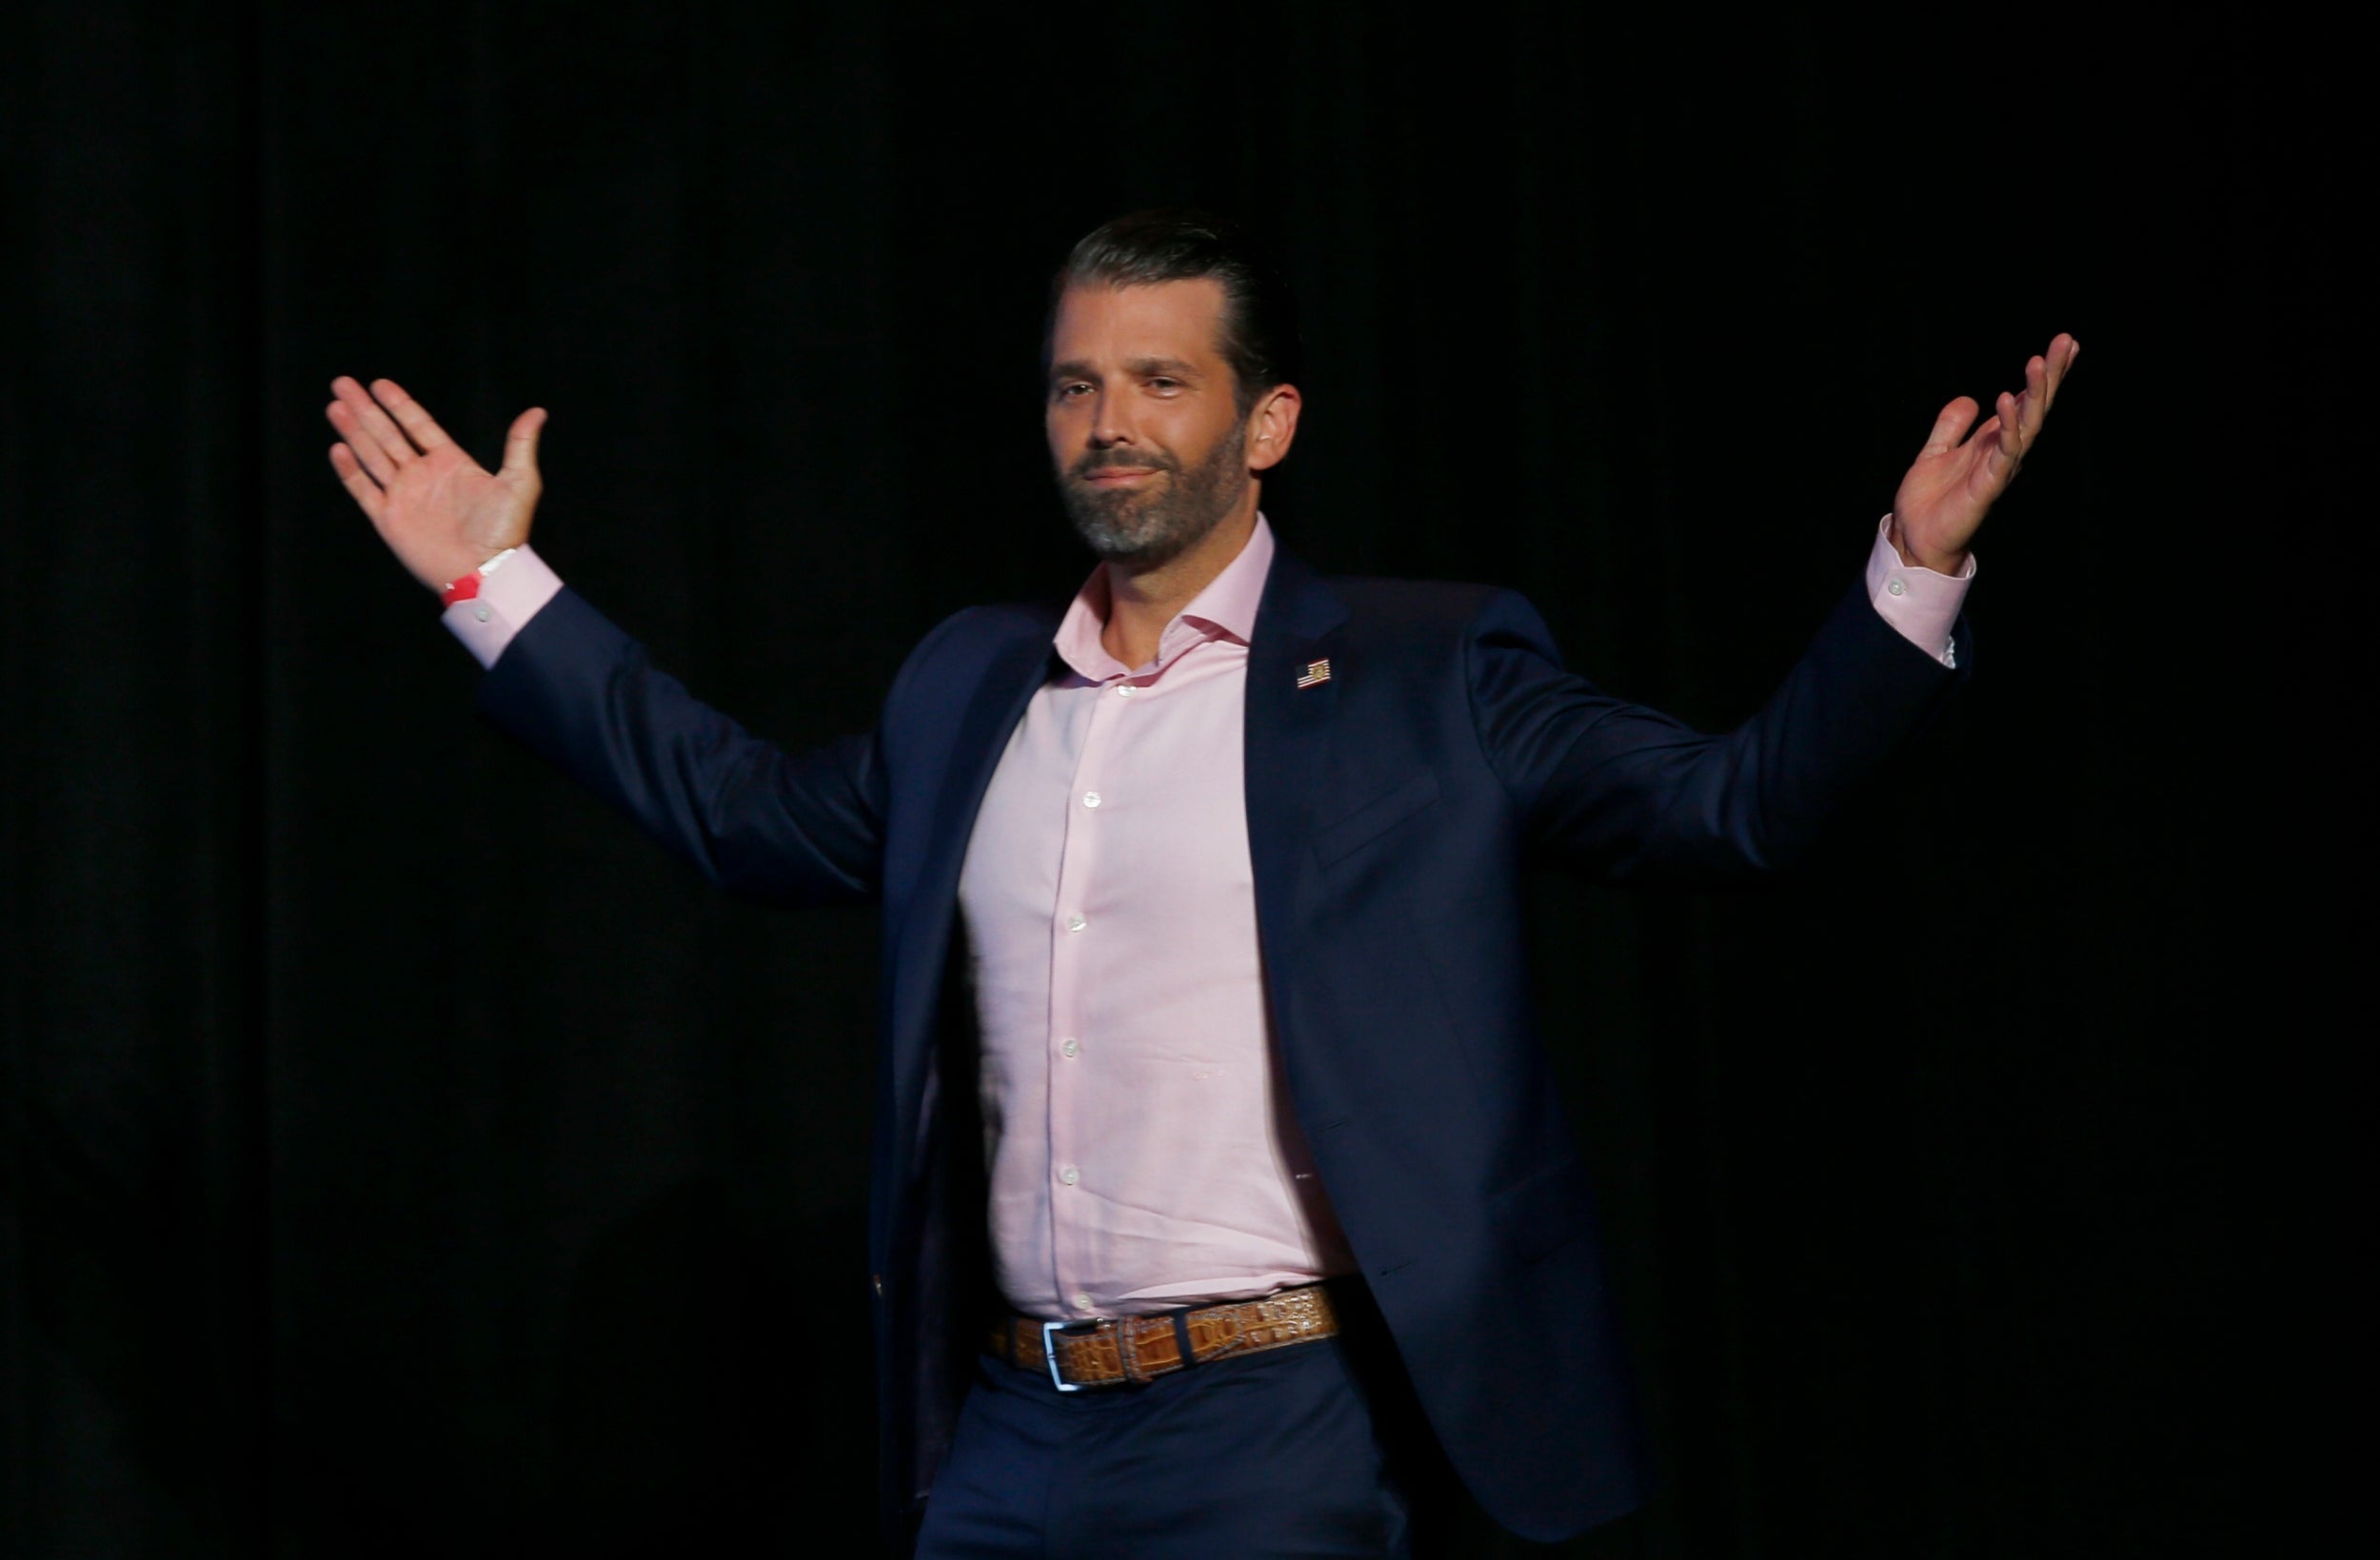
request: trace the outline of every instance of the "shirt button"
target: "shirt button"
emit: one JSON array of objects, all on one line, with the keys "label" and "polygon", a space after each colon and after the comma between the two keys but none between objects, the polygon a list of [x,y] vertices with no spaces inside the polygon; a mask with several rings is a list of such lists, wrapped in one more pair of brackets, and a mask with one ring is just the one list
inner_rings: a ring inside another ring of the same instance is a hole
[{"label": "shirt button", "polygon": [[1060,1178],[1063,1184],[1071,1186],[1077,1184],[1080,1178],[1080,1174],[1078,1168],[1071,1166],[1066,1166],[1060,1171]]},{"label": "shirt button", "polygon": [[1087,1313],[1093,1309],[1093,1298],[1086,1293],[1079,1292],[1071,1296],[1071,1302],[1076,1309]]},{"label": "shirt button", "polygon": [[1134,684],[1128,683],[1119,684],[1118,691],[1119,697],[1130,698],[1138,691]]},{"label": "shirt button", "polygon": [[486,622],[491,620],[491,610],[486,604],[480,604],[474,607],[474,618],[481,622]]},{"label": "shirt button", "polygon": [[1070,1058],[1078,1056],[1080,1053],[1080,1041],[1073,1037],[1068,1037],[1062,1041],[1061,1049],[1063,1056]]},{"label": "shirt button", "polygon": [[1087,792],[1082,798],[1084,807],[1096,809],[1101,804],[1102,798],[1099,792]]},{"label": "shirt button", "polygon": [[1068,917],[1065,923],[1069,932],[1080,932],[1087,926],[1087,919],[1079,913]]},{"label": "shirt button", "polygon": [[1900,578],[1895,577],[1889,581],[1887,586],[1888,593],[1895,597],[1903,596],[1906,592],[1906,585]]}]

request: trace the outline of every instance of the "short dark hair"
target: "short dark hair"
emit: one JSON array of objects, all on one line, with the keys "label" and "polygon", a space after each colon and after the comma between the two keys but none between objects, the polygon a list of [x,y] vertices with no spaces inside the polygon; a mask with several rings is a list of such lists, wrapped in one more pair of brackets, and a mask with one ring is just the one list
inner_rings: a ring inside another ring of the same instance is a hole
[{"label": "short dark hair", "polygon": [[1069,286],[1130,286],[1211,278],[1220,285],[1224,297],[1220,350],[1236,375],[1235,399],[1243,416],[1262,391],[1296,379],[1302,367],[1296,305],[1285,277],[1268,249],[1240,225],[1228,218],[1197,209],[1162,208],[1132,212],[1105,223],[1080,240],[1053,280],[1043,342],[1044,363],[1051,351],[1058,304]]}]

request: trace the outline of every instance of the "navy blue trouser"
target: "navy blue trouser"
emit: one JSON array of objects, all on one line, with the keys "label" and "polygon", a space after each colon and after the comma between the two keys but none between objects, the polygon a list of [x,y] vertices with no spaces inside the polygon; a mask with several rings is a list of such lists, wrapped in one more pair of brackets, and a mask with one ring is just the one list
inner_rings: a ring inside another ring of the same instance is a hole
[{"label": "navy blue trouser", "polygon": [[924,1511],[917,1550],[920,1560],[1221,1560],[1225,1557],[1409,1556],[1414,1542],[1409,1471],[1427,1464],[1412,1444],[1416,1414],[1400,1408],[1401,1372],[1389,1385],[1359,1345],[1336,1337],[1197,1366],[1149,1384],[1061,1394],[1045,1375],[984,1356]]}]

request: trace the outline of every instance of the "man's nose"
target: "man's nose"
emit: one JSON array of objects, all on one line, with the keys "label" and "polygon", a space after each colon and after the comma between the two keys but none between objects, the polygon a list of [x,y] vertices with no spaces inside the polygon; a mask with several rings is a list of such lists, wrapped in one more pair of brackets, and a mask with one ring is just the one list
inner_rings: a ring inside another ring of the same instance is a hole
[{"label": "man's nose", "polygon": [[1137,429],[1131,422],[1126,398],[1103,393],[1096,399],[1089,438],[1093,447],[1103,448],[1137,443]]}]

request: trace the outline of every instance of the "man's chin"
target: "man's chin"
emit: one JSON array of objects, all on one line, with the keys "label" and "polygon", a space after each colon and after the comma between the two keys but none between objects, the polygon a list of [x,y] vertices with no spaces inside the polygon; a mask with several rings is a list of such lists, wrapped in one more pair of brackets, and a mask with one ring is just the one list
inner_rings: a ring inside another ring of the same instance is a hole
[{"label": "man's chin", "polygon": [[1197,536],[1172,535],[1126,535],[1077,523],[1078,533],[1101,561],[1137,574],[1171,562],[1198,540]]},{"label": "man's chin", "polygon": [[1102,561],[1130,568],[1147,568],[1169,561],[1197,540],[1194,527],[1178,527],[1165,524],[1165,516],[1134,511],[1138,506],[1068,503],[1069,515],[1077,533]]},{"label": "man's chin", "polygon": [[1218,491],[1219,483],[1199,481],[1201,473],[1194,472],[1177,487],[1177,479],[1168,473],[1164,490],[1155,493],[1101,493],[1071,480],[1061,488],[1065,506],[1078,534],[1101,560],[1128,572],[1144,572],[1170,563],[1210,535],[1238,500],[1238,491]]}]

